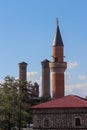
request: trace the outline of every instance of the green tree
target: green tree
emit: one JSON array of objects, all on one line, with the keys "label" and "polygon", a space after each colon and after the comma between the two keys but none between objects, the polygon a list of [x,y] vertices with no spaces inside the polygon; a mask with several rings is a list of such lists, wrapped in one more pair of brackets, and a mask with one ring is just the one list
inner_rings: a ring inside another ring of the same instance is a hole
[{"label": "green tree", "polygon": [[45,97],[40,97],[40,103],[43,103],[51,100],[51,97],[49,95]]},{"label": "green tree", "polygon": [[20,84],[19,80],[15,80],[15,78],[8,76],[4,79],[4,82],[0,84],[0,128],[1,126],[2,130],[7,129],[7,130],[11,130],[11,128],[17,126],[19,129],[20,130],[21,128],[22,127],[30,122],[30,120],[29,120],[31,116],[31,114],[28,109],[29,107],[29,97],[27,89],[25,86],[27,85],[29,89],[29,83],[25,83],[24,87],[22,86],[23,87],[25,91],[21,92],[20,91]]}]

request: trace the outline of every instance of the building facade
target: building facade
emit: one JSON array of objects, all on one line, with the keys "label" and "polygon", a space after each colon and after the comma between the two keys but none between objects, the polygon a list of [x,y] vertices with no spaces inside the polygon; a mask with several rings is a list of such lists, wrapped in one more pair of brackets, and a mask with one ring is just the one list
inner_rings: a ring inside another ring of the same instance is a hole
[{"label": "building facade", "polygon": [[52,109],[52,110],[50,109],[46,110],[48,109],[43,109],[34,111],[34,129],[37,130],[61,130],[65,129],[63,130],[74,130],[72,129],[77,130],[87,130],[87,109],[83,108],[85,109],[80,109],[76,108],[74,109]]},{"label": "building facade", "polygon": [[33,115],[34,113],[33,119],[34,125],[33,129],[36,130],[66,130],[87,130],[87,101],[84,101],[86,100],[80,98],[80,97],[69,95],[70,96],[66,96],[62,98],[56,100],[56,99],[33,107]]}]

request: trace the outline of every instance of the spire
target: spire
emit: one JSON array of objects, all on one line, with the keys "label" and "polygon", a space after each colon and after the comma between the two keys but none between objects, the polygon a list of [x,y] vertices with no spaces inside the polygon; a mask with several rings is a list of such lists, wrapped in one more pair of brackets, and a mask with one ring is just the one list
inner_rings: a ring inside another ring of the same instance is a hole
[{"label": "spire", "polygon": [[53,43],[52,46],[63,46],[62,36],[61,38],[61,36],[59,27],[58,22],[58,17],[56,20],[56,31],[54,37]]}]

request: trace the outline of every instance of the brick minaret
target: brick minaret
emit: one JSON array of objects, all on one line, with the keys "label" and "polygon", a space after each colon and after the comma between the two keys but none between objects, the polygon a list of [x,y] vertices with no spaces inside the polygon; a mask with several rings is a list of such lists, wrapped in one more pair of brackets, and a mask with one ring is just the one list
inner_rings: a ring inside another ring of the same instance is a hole
[{"label": "brick minaret", "polygon": [[27,81],[27,63],[23,62],[19,63],[19,80],[23,82],[26,81]]},{"label": "brick minaret", "polygon": [[42,92],[41,96],[43,97],[47,97],[50,96],[50,74],[49,61],[47,59],[41,62],[42,66]]},{"label": "brick minaret", "polygon": [[57,24],[56,31],[53,42],[52,47],[52,61],[50,62],[50,66],[52,77],[52,98],[59,98],[64,96],[64,71],[65,71],[67,67],[67,63],[65,62],[64,61],[63,47],[64,47],[60,32],[58,24],[58,20],[57,19]]}]

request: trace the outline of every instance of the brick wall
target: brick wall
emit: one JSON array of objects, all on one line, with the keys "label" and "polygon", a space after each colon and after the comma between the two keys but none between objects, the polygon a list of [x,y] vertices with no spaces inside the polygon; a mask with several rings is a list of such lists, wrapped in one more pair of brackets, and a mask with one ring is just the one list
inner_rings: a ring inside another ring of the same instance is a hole
[{"label": "brick wall", "polygon": [[[61,130],[65,129],[63,130],[69,130],[67,129],[72,130],[72,129],[77,130],[87,130],[87,110],[85,108],[81,109],[80,107],[80,109],[76,108],[77,109],[41,109],[35,110],[33,111],[34,115],[33,117],[34,129],[37,130]],[[76,118],[79,118],[80,120],[81,125],[80,123],[80,125],[76,125]]]}]

